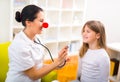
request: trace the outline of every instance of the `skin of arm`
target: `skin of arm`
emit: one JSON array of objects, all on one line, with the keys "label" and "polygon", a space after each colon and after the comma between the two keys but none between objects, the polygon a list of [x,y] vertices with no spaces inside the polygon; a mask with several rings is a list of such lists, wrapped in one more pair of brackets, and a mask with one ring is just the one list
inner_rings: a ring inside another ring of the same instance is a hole
[{"label": "skin of arm", "polygon": [[63,48],[58,54],[59,55],[57,59],[51,64],[47,65],[42,65],[44,66],[38,69],[37,70],[36,66],[33,66],[33,67],[29,69],[24,71],[25,74],[30,78],[34,80],[36,80],[44,76],[50,72],[55,69],[66,60],[68,48],[67,46]]}]

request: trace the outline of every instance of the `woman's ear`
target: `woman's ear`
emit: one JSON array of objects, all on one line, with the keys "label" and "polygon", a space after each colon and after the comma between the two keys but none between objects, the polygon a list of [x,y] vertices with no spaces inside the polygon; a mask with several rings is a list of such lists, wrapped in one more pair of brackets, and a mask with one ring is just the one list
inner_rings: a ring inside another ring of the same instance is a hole
[{"label": "woman's ear", "polygon": [[26,20],[26,22],[25,20],[26,26],[30,26],[31,25],[31,21]]}]

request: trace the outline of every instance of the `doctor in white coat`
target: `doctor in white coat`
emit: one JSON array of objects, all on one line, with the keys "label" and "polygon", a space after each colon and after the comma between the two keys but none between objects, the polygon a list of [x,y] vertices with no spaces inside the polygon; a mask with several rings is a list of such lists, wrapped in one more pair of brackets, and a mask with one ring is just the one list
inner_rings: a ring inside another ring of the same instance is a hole
[{"label": "doctor in white coat", "polygon": [[21,32],[16,35],[9,48],[9,70],[7,74],[6,82],[40,82],[40,78],[44,76],[50,72],[55,69],[60,65],[61,65],[65,62],[67,54],[68,48],[66,45],[58,54],[58,58],[52,63],[48,65],[43,65],[43,58],[44,56],[43,51],[43,47],[38,44],[34,42],[36,34],[41,34],[43,28],[42,24],[44,23],[44,13],[42,9],[42,8],[39,7],[34,5],[26,5],[28,6],[24,7],[21,13],[18,10],[16,13],[16,18],[15,16],[16,21],[21,22],[25,28]]}]

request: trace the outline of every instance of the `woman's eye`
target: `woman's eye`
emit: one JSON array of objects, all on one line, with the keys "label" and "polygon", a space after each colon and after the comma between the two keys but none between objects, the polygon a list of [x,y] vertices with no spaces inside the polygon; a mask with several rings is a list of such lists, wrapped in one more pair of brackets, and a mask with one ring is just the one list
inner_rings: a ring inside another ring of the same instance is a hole
[{"label": "woman's eye", "polygon": [[40,22],[44,22],[43,18],[42,20],[41,18]]},{"label": "woman's eye", "polygon": [[40,22],[44,22],[42,21],[40,20]]}]

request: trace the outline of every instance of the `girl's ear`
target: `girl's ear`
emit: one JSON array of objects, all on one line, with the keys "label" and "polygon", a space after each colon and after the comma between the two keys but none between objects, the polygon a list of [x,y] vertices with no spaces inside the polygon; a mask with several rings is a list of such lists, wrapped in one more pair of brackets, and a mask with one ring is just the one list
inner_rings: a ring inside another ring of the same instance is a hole
[{"label": "girl's ear", "polygon": [[97,39],[101,38],[100,37],[100,33],[97,33],[96,36]]}]

